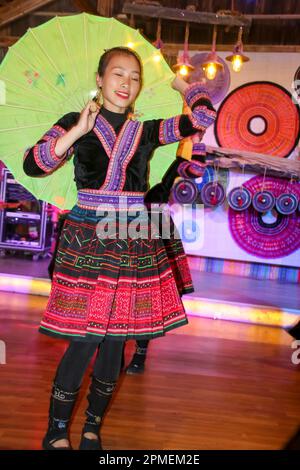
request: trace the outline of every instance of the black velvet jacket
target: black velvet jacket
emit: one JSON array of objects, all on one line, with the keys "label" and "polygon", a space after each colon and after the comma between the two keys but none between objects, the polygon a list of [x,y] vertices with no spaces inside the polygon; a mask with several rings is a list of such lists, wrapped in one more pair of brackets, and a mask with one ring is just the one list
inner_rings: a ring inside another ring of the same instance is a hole
[{"label": "black velvet jacket", "polygon": [[[124,145],[131,139],[130,135],[124,134],[124,129],[128,123],[127,116],[109,111],[102,107],[96,121],[94,129],[77,140],[71,149],[61,157],[56,156],[55,151],[56,141],[78,122],[79,114],[74,112],[65,115],[31,148],[25,154],[23,168],[25,173],[30,176],[40,176],[49,174],[64,163],[64,161],[74,154],[74,178],[78,189],[100,189],[104,186],[111,160],[120,158],[113,150],[113,146],[108,150],[105,140],[109,131],[111,140],[114,133],[115,143],[123,132],[124,139]],[[189,86],[185,94],[185,99],[191,111],[188,115],[181,115],[167,119],[148,120],[143,123],[136,122],[140,127],[134,130],[135,134],[132,138],[131,153],[119,164],[118,171],[123,170],[124,178],[116,189],[121,191],[146,192],[148,188],[148,181],[149,161],[155,149],[159,146],[178,141],[199,131],[203,131],[214,122],[216,114],[205,88],[197,83]],[[112,180],[116,178],[117,170],[111,176]]]}]

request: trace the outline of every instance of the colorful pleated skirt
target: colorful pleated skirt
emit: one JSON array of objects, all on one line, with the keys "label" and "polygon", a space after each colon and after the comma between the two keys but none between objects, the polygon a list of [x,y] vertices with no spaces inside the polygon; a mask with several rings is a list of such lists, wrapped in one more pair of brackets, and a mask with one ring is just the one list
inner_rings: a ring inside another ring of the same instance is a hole
[{"label": "colorful pleated skirt", "polygon": [[139,339],[150,339],[164,335],[167,331],[188,323],[181,297],[182,295],[194,291],[186,256],[179,236],[171,219],[170,226],[170,236],[164,239],[157,225],[151,221],[148,210],[142,210],[144,193],[114,192],[91,190],[83,190],[78,192],[78,202],[67,216],[61,235],[56,257],[51,290],[47,306],[40,325],[40,332],[52,336],[70,340],[91,341],[100,341],[104,337],[118,340]]}]

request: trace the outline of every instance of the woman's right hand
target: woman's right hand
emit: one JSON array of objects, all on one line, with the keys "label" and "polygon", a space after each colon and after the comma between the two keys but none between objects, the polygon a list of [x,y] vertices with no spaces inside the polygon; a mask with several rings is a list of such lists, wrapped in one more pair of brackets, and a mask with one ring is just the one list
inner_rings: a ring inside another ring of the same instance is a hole
[{"label": "woman's right hand", "polygon": [[69,131],[57,139],[54,151],[58,157],[63,157],[76,141],[84,135],[92,130],[95,124],[96,117],[99,112],[100,108],[94,101],[89,101],[84,109],[81,111],[79,119],[76,125],[72,127]]},{"label": "woman's right hand", "polygon": [[99,112],[100,108],[95,102],[91,100],[87,103],[86,107],[82,110],[78,121],[75,127],[76,127],[81,135],[83,135],[91,131],[94,127],[96,118]]}]

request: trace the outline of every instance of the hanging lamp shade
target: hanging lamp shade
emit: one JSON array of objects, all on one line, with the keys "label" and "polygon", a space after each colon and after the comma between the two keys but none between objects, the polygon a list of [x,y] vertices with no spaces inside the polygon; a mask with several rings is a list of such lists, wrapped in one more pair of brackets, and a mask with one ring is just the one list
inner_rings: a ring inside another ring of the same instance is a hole
[{"label": "hanging lamp shade", "polygon": [[223,70],[224,68],[223,64],[218,57],[216,51],[217,28],[216,24],[214,26],[213,34],[212,49],[210,53],[208,53],[206,60],[203,62],[202,67],[205,73],[206,78],[210,80],[216,79],[215,78],[219,70]]},{"label": "hanging lamp shade", "polygon": [[250,59],[243,52],[243,47],[242,36],[243,28],[241,27],[240,26],[239,33],[237,42],[234,47],[232,54],[226,57],[226,60],[231,62],[234,71],[239,72],[244,62],[248,62]]},{"label": "hanging lamp shade", "polygon": [[179,73],[184,76],[189,75],[187,74],[195,69],[195,68],[191,63],[188,49],[189,27],[189,23],[186,23],[185,37],[184,44],[184,49],[182,54],[178,56],[177,62],[172,68],[176,73],[180,72]]}]

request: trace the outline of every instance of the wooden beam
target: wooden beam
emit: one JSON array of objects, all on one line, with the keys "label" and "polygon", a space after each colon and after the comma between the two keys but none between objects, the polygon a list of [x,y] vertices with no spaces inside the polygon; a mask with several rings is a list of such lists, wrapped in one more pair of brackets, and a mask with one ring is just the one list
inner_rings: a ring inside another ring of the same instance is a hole
[{"label": "wooden beam", "polygon": [[[290,52],[300,53],[300,45],[244,45],[244,52],[261,52],[286,53]],[[162,51],[165,55],[177,57],[178,51],[183,49],[183,43],[165,43]],[[5,35],[0,35],[0,47],[8,47],[14,44],[21,37],[17,36]],[[211,47],[211,44],[189,44],[189,51],[209,51]],[[231,51],[233,45],[229,44],[217,44],[217,51]]]},{"label": "wooden beam", "polygon": [[29,14],[29,13],[50,3],[55,0],[47,0],[43,1],[39,0],[26,0],[22,1],[18,0],[13,0],[6,5],[0,7],[0,27],[10,23],[15,20]]},{"label": "wooden beam", "polygon": [[216,13],[212,13],[196,11],[192,11],[174,8],[170,8],[147,5],[124,3],[122,12],[139,16],[146,17],[167,19],[171,20],[202,24],[212,24],[228,26],[242,26],[247,29],[249,29],[251,25],[251,19],[247,18],[244,16],[228,15],[224,15]]},{"label": "wooden beam", "polygon": [[252,20],[266,21],[273,20],[281,21],[292,20],[300,20],[300,14],[249,14],[244,17],[249,18]]},{"label": "wooden beam", "polygon": [[[293,52],[300,53],[300,45],[244,45],[244,52],[251,52],[284,53]],[[164,43],[162,51],[164,55],[171,56],[177,56],[179,50],[183,49],[183,43]],[[211,47],[211,44],[189,44],[189,51],[200,51],[198,52],[206,51],[210,51]],[[232,44],[217,44],[217,52],[225,51],[232,51]]]},{"label": "wooden beam", "polygon": [[125,3],[123,7],[123,13],[132,14],[138,16],[142,16],[154,18],[158,18],[204,24],[213,24],[227,26],[244,26],[245,28],[249,28],[253,20],[262,21],[274,21],[300,20],[300,14],[264,14],[258,13],[241,15],[229,14],[225,11],[221,10],[215,13],[211,13],[203,11],[195,11],[183,10],[175,8],[168,8],[139,4]]}]

